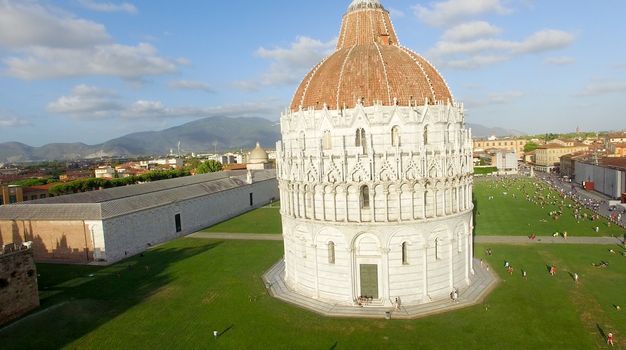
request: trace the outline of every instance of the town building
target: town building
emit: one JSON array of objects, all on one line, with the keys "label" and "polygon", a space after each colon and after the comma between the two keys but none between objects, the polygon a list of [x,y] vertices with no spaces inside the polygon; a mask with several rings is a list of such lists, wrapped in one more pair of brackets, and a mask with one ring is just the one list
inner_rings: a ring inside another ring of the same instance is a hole
[{"label": "town building", "polygon": [[587,159],[590,155],[590,153],[586,151],[581,151],[583,152],[578,152],[561,156],[560,161],[560,166],[559,171],[561,175],[568,178],[573,179],[575,175],[575,166],[576,162],[582,160]]},{"label": "town building", "polygon": [[575,162],[575,182],[579,184],[590,183],[592,188],[596,191],[601,193],[613,199],[620,199],[626,191],[626,158],[608,158],[596,159],[593,157]]},{"label": "town building", "polygon": [[30,243],[23,244],[4,241],[0,238],[0,326],[1,326],[39,307],[39,301],[37,277],[37,272],[32,251],[29,247]]},{"label": "town building", "polygon": [[271,169],[272,165],[269,160],[268,153],[262,148],[258,142],[257,143],[256,148],[251,151],[248,155],[247,170],[258,170]]},{"label": "town building", "polygon": [[108,179],[112,179],[116,177],[116,172],[114,168],[110,166],[99,166],[99,167],[95,169],[95,178]]},{"label": "town building", "polygon": [[518,173],[518,157],[515,151],[511,150],[497,150],[492,156],[491,165],[496,167],[498,174],[505,175],[513,175]]},{"label": "town building", "polygon": [[610,143],[626,143],[626,132],[620,132],[618,133],[611,133],[607,135],[607,141]]},{"label": "town building", "polygon": [[181,158],[165,158],[161,159],[144,160],[139,162],[139,166],[144,169],[150,170],[163,169],[165,168],[178,169],[182,168],[184,164],[184,160]]},{"label": "town building", "polygon": [[36,261],[72,263],[113,263],[135,254],[143,252],[151,246],[186,235],[266,204],[279,198],[274,170],[253,171],[249,177],[247,171],[223,172],[179,178],[50,198],[0,207],[0,241],[21,243],[30,240]]},{"label": "town building", "polygon": [[377,0],[354,0],[344,16],[336,50],[308,73],[297,90],[290,107],[281,117],[282,141],[277,143],[277,174],[280,192],[285,256],[282,282],[302,299],[318,300],[334,305],[389,307],[401,299],[403,305],[415,305],[448,298],[452,291],[469,287],[474,273],[472,227],[472,133],[465,127],[463,105],[455,101],[446,82],[433,66],[421,56],[400,45],[389,14]]},{"label": "town building", "polygon": [[624,143],[609,143],[607,146],[607,150],[610,156],[617,157],[626,157],[626,142],[622,142]]},{"label": "town building", "polygon": [[536,170],[544,172],[551,172],[559,168],[560,158],[565,155],[588,150],[589,146],[582,144],[575,144],[572,146],[565,146],[556,143],[552,144],[548,144],[541,146],[535,150],[535,166]]},{"label": "town building", "polygon": [[521,157],[524,153],[524,149],[528,141],[524,139],[509,139],[505,138],[503,139],[492,139],[494,140],[474,139],[473,142],[473,147],[475,151],[486,151],[494,149],[497,150],[510,151],[514,151],[517,156]]},{"label": "town building", "polygon": [[5,205],[12,204],[24,201],[23,187],[15,185],[0,185],[0,205]]}]

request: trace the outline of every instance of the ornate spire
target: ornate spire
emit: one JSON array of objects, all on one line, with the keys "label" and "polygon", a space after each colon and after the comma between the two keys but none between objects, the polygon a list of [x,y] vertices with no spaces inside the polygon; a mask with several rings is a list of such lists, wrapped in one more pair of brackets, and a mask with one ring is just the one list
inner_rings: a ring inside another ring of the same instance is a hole
[{"label": "ornate spire", "polygon": [[381,2],[380,4],[380,0],[353,0],[351,4],[348,9],[348,11],[351,11],[364,8],[383,8]]}]

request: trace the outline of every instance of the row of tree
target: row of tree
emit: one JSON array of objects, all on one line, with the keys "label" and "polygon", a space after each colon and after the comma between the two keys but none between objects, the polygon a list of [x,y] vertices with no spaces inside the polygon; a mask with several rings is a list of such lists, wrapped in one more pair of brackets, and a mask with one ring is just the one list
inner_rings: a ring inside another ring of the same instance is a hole
[{"label": "row of tree", "polygon": [[105,188],[109,188],[125,186],[135,184],[182,177],[192,175],[188,170],[158,170],[156,171],[152,171],[141,175],[110,179],[95,178],[81,179],[56,185],[50,188],[49,193],[56,196],[74,193],[90,191]]}]

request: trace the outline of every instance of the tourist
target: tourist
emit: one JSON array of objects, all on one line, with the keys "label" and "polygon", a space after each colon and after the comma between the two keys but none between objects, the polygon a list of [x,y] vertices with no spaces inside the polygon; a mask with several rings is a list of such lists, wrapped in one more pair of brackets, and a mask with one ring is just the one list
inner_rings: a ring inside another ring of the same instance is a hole
[{"label": "tourist", "polygon": [[578,284],[579,280],[579,275],[576,273],[574,273],[573,276],[575,283]]},{"label": "tourist", "polygon": [[510,266],[510,264],[508,260],[505,260],[504,262],[504,266],[507,270]]},{"label": "tourist", "polygon": [[555,265],[551,265],[549,271],[550,275],[553,276],[556,274],[556,267]]},{"label": "tourist", "polygon": [[522,276],[526,281],[527,279],[527,272],[526,270],[522,270]]},{"label": "tourist", "polygon": [[613,339],[613,333],[609,332],[607,338],[607,344],[613,346],[614,346]]},{"label": "tourist", "polygon": [[217,338],[219,334],[220,333],[216,330],[213,331],[214,338]]},{"label": "tourist", "polygon": [[400,306],[400,301],[399,297],[396,297],[395,300],[395,310],[398,311],[400,310],[401,304]]},{"label": "tourist", "polygon": [[563,236],[563,237],[566,241],[568,235],[567,231],[564,231]]}]

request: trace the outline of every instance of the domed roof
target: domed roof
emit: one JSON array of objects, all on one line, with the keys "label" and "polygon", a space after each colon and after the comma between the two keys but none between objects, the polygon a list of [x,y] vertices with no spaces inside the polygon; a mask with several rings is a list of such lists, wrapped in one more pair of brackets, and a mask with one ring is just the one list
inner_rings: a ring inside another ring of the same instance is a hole
[{"label": "domed roof", "polygon": [[435,68],[421,56],[399,45],[388,11],[384,9],[379,0],[354,0],[344,16],[336,51],[311,70],[305,77],[295,94],[291,106],[292,111],[309,108],[322,109],[326,104],[330,109],[353,108],[360,102],[366,107],[377,103],[387,106],[395,105],[412,106],[453,101],[453,97],[445,81]]},{"label": "domed roof", "polygon": [[269,158],[267,152],[262,148],[261,148],[259,143],[257,141],[256,148],[251,151],[249,157],[248,163],[255,164],[267,163],[269,162]]}]

